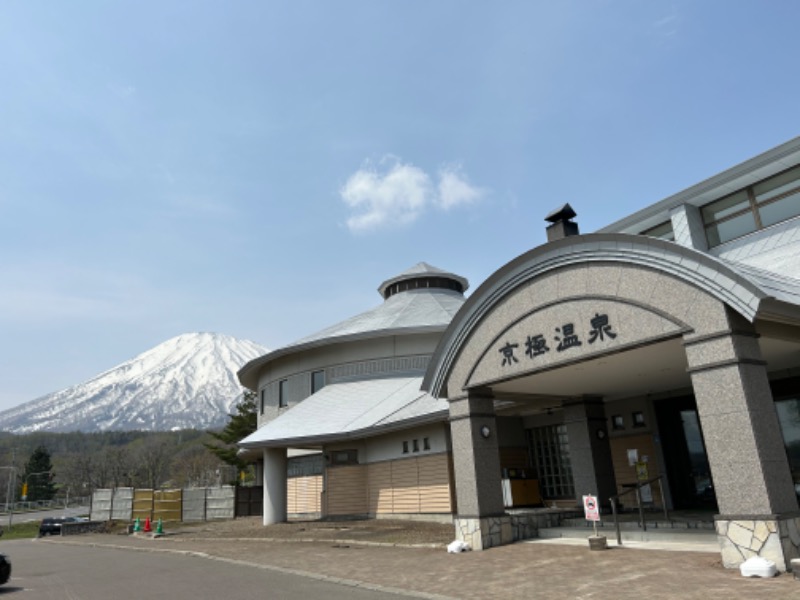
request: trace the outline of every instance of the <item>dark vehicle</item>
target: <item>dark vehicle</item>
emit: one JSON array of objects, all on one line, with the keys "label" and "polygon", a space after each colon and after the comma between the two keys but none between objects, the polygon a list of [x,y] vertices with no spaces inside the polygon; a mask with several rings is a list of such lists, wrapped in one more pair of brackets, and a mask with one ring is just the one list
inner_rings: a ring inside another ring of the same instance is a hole
[{"label": "dark vehicle", "polygon": [[11,571],[11,563],[7,556],[3,554],[0,554],[0,585],[5,584],[10,579]]},{"label": "dark vehicle", "polygon": [[42,520],[39,530],[39,536],[54,535],[61,535],[61,528],[63,523],[68,522],[75,522],[78,520],[73,517],[63,517],[61,518],[46,518]]}]

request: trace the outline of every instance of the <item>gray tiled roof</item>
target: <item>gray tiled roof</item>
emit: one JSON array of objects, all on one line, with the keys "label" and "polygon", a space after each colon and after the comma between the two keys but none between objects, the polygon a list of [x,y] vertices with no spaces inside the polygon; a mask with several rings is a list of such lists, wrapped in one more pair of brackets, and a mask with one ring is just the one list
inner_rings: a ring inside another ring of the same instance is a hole
[{"label": "gray tiled roof", "polygon": [[[377,307],[340,322],[255,359],[243,366],[238,373],[239,380],[246,387],[252,388],[256,385],[259,369],[276,358],[299,352],[307,348],[316,347],[330,343],[425,331],[444,331],[454,316],[465,302],[463,294],[453,290],[438,288],[419,288],[403,291],[392,295]],[[452,279],[458,282],[466,289],[469,284],[465,278],[442,270],[423,262],[384,282],[380,288],[381,293],[391,284],[408,279],[430,276]]]},{"label": "gray tiled roof", "polygon": [[314,341],[371,332],[409,328],[435,327],[440,326],[444,329],[464,302],[463,295],[455,291],[440,289],[418,289],[406,291],[393,295],[377,307],[338,323],[297,341],[289,346],[301,345]]},{"label": "gray tiled roof", "polygon": [[727,260],[719,258],[719,261],[726,264],[732,269],[754,284],[768,297],[800,306],[800,280],[790,276],[782,275],[773,271],[738,262]]},{"label": "gray tiled roof", "polygon": [[329,441],[369,434],[376,434],[413,423],[424,423],[446,420],[448,405],[446,400],[436,399],[420,390],[422,376],[403,376],[399,377],[381,378],[330,384],[265,425],[239,443],[242,448],[253,448],[267,446],[280,446],[287,443],[302,444],[319,444]]}]

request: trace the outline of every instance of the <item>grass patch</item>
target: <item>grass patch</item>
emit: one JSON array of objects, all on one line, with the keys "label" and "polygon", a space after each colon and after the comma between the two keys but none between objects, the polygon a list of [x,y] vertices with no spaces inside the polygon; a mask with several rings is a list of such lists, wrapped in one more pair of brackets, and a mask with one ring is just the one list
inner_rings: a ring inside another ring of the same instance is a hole
[{"label": "grass patch", "polygon": [[0,542],[5,540],[24,539],[31,539],[38,536],[40,521],[34,521],[16,524],[12,522],[12,528],[10,532],[7,526],[7,522],[2,525],[3,533],[2,537],[0,537]]}]

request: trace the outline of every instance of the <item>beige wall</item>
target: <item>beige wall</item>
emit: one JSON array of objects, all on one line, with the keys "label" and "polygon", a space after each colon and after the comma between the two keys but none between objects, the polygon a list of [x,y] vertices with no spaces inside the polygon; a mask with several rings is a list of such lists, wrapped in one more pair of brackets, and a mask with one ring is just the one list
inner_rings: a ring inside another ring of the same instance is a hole
[{"label": "beige wall", "polygon": [[354,465],[330,467],[326,470],[327,484],[325,496],[326,514],[332,516],[361,514],[380,515],[403,514],[446,514],[452,512],[449,458],[447,453],[372,463],[368,465]]},{"label": "beige wall", "polygon": [[315,475],[311,476],[293,477],[288,479],[287,486],[287,514],[305,514],[312,513],[316,514],[321,512],[321,500],[323,485],[323,479],[322,475]]}]

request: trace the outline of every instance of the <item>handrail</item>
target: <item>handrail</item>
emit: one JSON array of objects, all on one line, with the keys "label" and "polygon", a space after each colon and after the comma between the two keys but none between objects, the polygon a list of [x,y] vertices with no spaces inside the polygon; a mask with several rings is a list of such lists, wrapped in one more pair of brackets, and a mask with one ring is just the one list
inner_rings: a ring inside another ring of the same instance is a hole
[{"label": "handrail", "polygon": [[[614,522],[617,538],[617,545],[622,545],[621,531],[619,524],[616,505],[619,498],[628,494],[635,492],[639,514],[640,522],[643,531],[647,530],[646,522],[641,497],[641,488],[652,483],[663,479],[665,475],[658,476],[643,482],[637,481],[632,488],[621,493],[610,497],[609,501],[611,505]],[[659,486],[661,498],[661,502],[664,512],[665,520],[669,521],[668,511],[665,500],[663,481]]]}]

